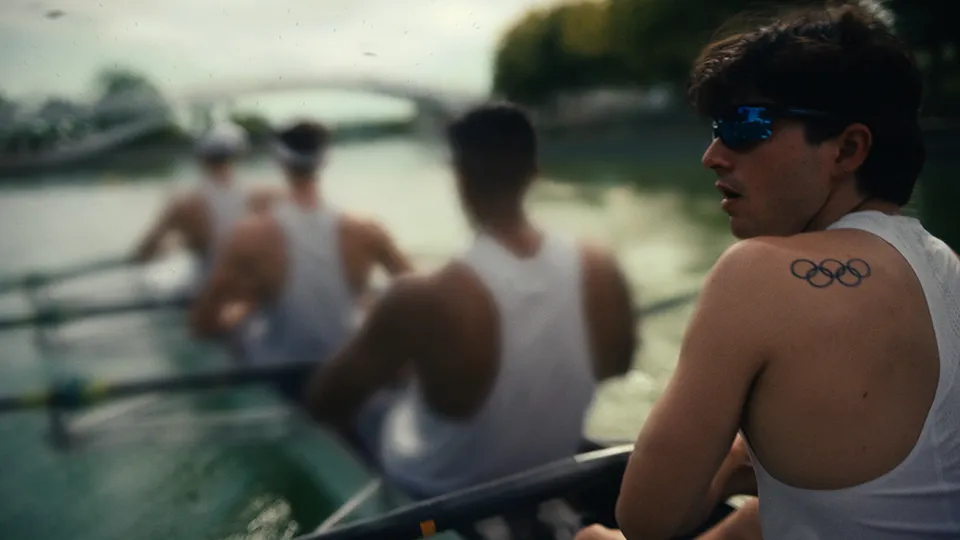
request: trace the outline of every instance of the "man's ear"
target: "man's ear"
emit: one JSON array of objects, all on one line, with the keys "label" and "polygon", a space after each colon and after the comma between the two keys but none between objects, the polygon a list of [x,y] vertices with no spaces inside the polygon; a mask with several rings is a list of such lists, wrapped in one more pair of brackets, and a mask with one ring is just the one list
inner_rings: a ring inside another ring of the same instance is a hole
[{"label": "man's ear", "polygon": [[869,127],[861,123],[853,123],[846,127],[842,133],[837,136],[837,152],[834,162],[836,175],[843,175],[857,171],[867,158],[872,147],[872,133]]}]

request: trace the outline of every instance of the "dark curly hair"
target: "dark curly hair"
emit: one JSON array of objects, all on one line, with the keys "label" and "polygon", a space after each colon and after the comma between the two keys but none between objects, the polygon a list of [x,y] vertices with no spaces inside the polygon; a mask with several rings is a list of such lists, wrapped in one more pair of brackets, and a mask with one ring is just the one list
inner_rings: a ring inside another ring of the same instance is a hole
[{"label": "dark curly hair", "polygon": [[909,202],[926,157],[926,153],[918,118],[922,94],[922,80],[914,56],[877,11],[860,5],[835,5],[818,8],[796,8],[777,15],[748,31],[733,32],[708,44],[694,63],[687,90],[689,102],[701,116],[716,117],[737,104],[749,101],[771,101],[777,104],[816,109],[830,113],[832,117],[804,119],[806,139],[810,144],[818,144],[841,133],[850,123],[861,122],[871,129],[873,141],[869,155],[857,173],[858,187],[865,195],[904,206]]}]

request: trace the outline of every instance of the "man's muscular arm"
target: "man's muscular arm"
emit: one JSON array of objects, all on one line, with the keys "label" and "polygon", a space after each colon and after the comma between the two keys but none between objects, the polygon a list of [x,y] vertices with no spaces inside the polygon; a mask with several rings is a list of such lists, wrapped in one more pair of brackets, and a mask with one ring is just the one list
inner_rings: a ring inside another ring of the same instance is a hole
[{"label": "man's muscular arm", "polygon": [[366,229],[369,235],[376,254],[378,263],[393,277],[395,277],[413,271],[413,266],[406,254],[402,252],[388,231],[381,224],[374,222],[367,222]]},{"label": "man's muscular arm", "polygon": [[665,391],[652,410],[639,436],[625,473],[617,506],[617,519],[627,539],[668,539],[680,533],[696,519],[710,493],[712,482],[729,454],[737,432],[749,390],[771,353],[776,332],[770,325],[777,313],[770,291],[784,276],[783,264],[770,254],[771,248],[760,241],[747,240],[736,244],[721,257],[707,279],[697,308],[685,335],[676,369]]},{"label": "man's muscular arm", "polygon": [[156,258],[161,252],[167,235],[176,230],[187,202],[183,199],[174,199],[165,207],[160,216],[140,241],[130,256],[130,262],[143,264]]},{"label": "man's muscular arm", "polygon": [[271,223],[266,217],[252,216],[239,223],[231,234],[222,253],[215,262],[211,276],[205,288],[200,292],[191,309],[190,326],[195,336],[201,338],[212,338],[228,331],[268,296],[270,288],[268,268],[271,262],[267,256]]},{"label": "man's muscular arm", "polygon": [[636,351],[641,344],[638,332],[639,318],[634,311],[634,303],[629,285],[615,257],[607,251],[591,246],[584,246],[582,256],[584,272],[583,278],[586,292],[584,299],[586,312],[594,316],[589,318],[590,332],[594,342],[595,374],[598,381],[625,375],[630,371]]}]

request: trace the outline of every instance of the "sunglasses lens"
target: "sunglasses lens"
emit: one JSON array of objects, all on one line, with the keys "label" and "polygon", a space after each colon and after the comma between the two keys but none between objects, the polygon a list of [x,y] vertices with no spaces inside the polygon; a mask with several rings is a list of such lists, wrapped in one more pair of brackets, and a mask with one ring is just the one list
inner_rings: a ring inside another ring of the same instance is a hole
[{"label": "sunglasses lens", "polygon": [[739,151],[747,150],[769,138],[772,133],[772,121],[764,114],[764,110],[759,107],[741,107],[730,117],[716,120],[713,124],[713,133],[715,138],[719,138],[723,144],[732,150]]}]

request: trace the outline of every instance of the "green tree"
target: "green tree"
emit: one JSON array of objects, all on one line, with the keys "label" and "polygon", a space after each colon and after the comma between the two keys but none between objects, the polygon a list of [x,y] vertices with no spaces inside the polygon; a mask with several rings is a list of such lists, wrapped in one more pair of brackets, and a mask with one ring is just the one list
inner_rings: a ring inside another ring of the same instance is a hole
[{"label": "green tree", "polygon": [[608,37],[609,17],[608,2],[589,0],[559,5],[555,8],[531,11],[507,32],[497,49],[494,77],[494,92],[520,102],[541,104],[558,91],[573,90],[622,81],[624,72],[617,56],[613,54]]},{"label": "green tree", "polygon": [[960,14],[960,4],[954,0],[889,0],[888,5],[896,14],[895,25],[900,35],[911,44],[917,55],[919,63],[924,72],[926,87],[925,111],[934,114],[948,113],[955,114],[960,113],[960,35],[955,26]]},{"label": "green tree", "polygon": [[15,114],[15,113],[19,108],[19,104],[14,100],[9,98],[2,93],[0,93],[0,118],[6,118]]},{"label": "green tree", "polygon": [[101,70],[94,79],[98,97],[94,109],[97,125],[106,128],[126,123],[148,115],[158,115],[170,120],[172,116],[171,108],[160,91],[145,75],[130,69],[118,67]]},{"label": "green tree", "polygon": [[792,6],[823,5],[825,0],[610,0],[610,37],[613,49],[627,70],[630,81],[644,85],[664,83],[680,86],[685,83],[692,64],[702,49],[722,30],[735,29],[749,22],[757,16],[763,16]]},{"label": "green tree", "polygon": [[494,64],[493,89],[494,93],[522,103],[538,103],[548,95],[550,90],[544,67],[542,63],[547,54],[549,37],[548,20],[549,11],[545,10],[533,10],[528,13],[506,33],[497,47]]},{"label": "green tree", "polygon": [[230,115],[229,119],[247,131],[250,139],[251,143],[257,143],[265,141],[269,139],[273,133],[273,129],[269,121],[264,117],[255,113],[236,112]]}]

